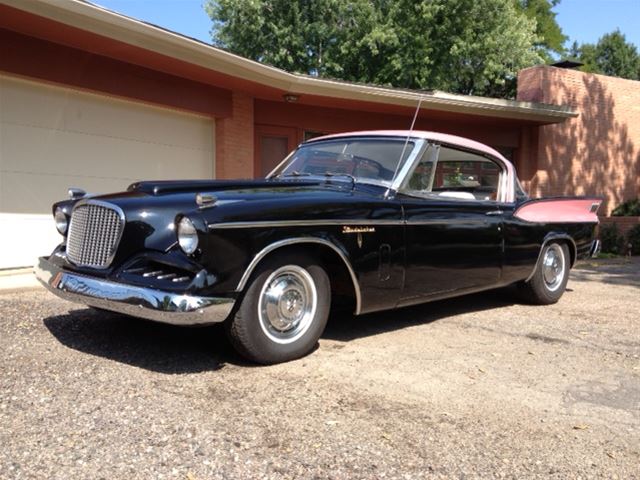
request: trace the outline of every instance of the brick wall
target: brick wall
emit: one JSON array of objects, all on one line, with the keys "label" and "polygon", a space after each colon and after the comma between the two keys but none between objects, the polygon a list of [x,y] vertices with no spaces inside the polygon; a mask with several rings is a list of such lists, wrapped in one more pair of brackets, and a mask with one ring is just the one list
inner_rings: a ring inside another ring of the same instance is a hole
[{"label": "brick wall", "polygon": [[252,96],[237,92],[233,92],[231,114],[228,118],[216,118],[215,134],[216,138],[216,178],[224,179],[243,178],[253,178],[254,174],[254,100]]},{"label": "brick wall", "polygon": [[619,233],[620,234],[626,237],[628,231],[637,225],[640,225],[640,217],[636,216],[632,217],[615,217],[600,217],[600,226],[606,226],[614,224],[616,225]]},{"label": "brick wall", "polygon": [[535,196],[550,195],[592,195],[603,196],[605,200],[600,213],[607,214],[621,202],[640,196],[640,82],[546,66],[538,66],[520,71],[518,78],[518,100],[570,105],[579,112],[579,116],[562,123],[540,127],[537,133],[531,140],[530,164],[522,179],[531,194]]}]

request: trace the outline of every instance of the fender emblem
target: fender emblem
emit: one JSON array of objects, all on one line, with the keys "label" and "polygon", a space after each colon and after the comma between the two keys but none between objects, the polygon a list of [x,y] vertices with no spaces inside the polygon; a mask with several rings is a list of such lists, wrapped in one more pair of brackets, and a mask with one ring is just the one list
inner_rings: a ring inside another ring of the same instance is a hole
[{"label": "fender emblem", "polygon": [[342,233],[346,234],[361,233],[371,233],[375,232],[375,228],[373,227],[357,227],[343,226],[342,231]]}]

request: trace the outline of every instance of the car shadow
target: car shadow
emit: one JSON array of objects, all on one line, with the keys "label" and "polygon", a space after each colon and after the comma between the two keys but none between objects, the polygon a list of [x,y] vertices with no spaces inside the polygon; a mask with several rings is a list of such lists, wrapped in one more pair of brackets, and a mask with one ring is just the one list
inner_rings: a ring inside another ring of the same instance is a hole
[{"label": "car shadow", "polygon": [[[43,322],[52,335],[62,344],[71,349],[164,374],[185,374],[219,370],[227,364],[248,367],[259,366],[245,360],[236,353],[228,341],[221,325],[205,327],[180,327],[137,319],[109,312],[84,308],[71,311],[67,314],[48,317]],[[440,319],[463,313],[482,311],[514,304],[515,293],[506,288],[421,305],[355,317],[350,314],[336,314],[331,317],[322,338],[345,342],[358,338],[381,334],[417,325],[430,323]]]},{"label": "car shadow", "polygon": [[445,318],[465,313],[483,311],[513,305],[517,300],[517,294],[512,286],[499,289],[432,302],[409,307],[357,316],[345,314],[334,316],[330,319],[322,338],[327,339],[346,342],[353,339],[381,334],[413,326],[427,324]]},{"label": "car shadow", "polygon": [[227,364],[250,365],[235,353],[228,341],[221,326],[195,327],[191,328],[175,326],[137,319],[114,313],[85,308],[71,311],[64,315],[54,316],[44,319],[44,325],[60,343],[75,350],[153,371],[168,374],[180,374],[219,370]]}]

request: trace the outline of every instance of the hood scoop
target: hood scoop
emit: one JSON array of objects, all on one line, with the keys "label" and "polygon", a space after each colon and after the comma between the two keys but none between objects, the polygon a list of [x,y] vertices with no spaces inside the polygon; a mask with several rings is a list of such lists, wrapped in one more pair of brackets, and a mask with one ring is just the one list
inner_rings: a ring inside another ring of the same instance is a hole
[{"label": "hood scoop", "polygon": [[241,189],[266,189],[276,187],[292,187],[311,186],[320,184],[320,181],[281,180],[271,180],[259,179],[257,180],[194,180],[172,181],[142,181],[131,184],[126,190],[130,192],[140,192],[155,195],[159,195],[169,193],[180,193],[208,191],[219,191]]}]

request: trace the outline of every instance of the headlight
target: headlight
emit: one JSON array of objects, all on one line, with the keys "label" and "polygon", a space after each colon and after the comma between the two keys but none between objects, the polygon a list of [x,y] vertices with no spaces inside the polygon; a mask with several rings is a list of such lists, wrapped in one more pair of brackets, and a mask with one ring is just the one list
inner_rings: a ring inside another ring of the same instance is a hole
[{"label": "headlight", "polygon": [[187,217],[183,217],[178,223],[177,232],[178,241],[180,246],[185,253],[190,254],[194,253],[198,245],[198,238],[197,231],[192,222]]},{"label": "headlight", "polygon": [[68,220],[66,215],[60,207],[55,209],[54,217],[56,228],[61,235],[65,235],[67,231],[68,227]]}]

